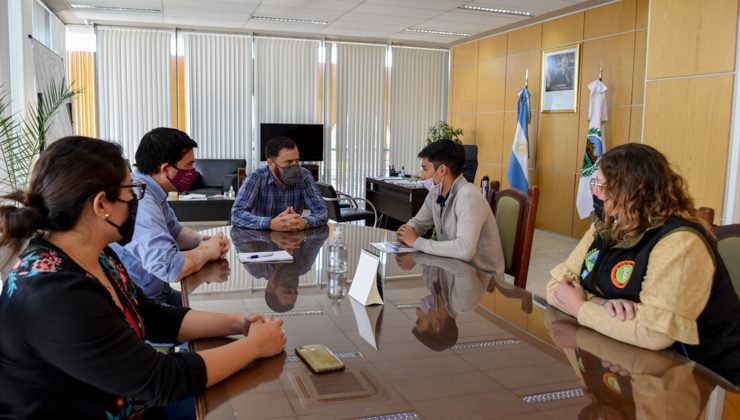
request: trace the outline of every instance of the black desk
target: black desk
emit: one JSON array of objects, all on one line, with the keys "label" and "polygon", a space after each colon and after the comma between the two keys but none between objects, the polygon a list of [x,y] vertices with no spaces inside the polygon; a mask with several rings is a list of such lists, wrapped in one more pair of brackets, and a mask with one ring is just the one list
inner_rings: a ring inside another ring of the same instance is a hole
[{"label": "black desk", "polygon": [[212,198],[205,200],[186,200],[172,199],[168,198],[167,202],[175,213],[179,221],[183,222],[200,221],[230,221],[231,209],[235,200],[232,199],[220,199]]},{"label": "black desk", "polygon": [[382,226],[395,231],[401,224],[405,223],[415,215],[421,207],[428,193],[425,188],[412,188],[395,184],[382,180],[366,177],[366,198],[374,204],[378,213],[385,216],[389,220]]}]

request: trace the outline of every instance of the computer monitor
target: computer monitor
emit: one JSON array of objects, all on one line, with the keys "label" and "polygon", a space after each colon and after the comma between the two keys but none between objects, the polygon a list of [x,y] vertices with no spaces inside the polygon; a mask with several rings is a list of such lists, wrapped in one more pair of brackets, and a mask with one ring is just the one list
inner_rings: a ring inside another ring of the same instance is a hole
[{"label": "computer monitor", "polygon": [[260,123],[260,161],[266,161],[265,146],[270,139],[280,136],[285,136],[291,139],[297,144],[300,154],[301,161],[323,161],[323,141],[324,137],[323,128],[323,124],[296,124],[274,123]]}]

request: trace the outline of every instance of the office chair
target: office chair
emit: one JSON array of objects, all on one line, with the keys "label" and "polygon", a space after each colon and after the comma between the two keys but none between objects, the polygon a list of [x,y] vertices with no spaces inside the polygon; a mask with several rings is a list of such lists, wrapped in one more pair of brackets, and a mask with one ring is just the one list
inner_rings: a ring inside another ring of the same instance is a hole
[{"label": "office chair", "polygon": [[525,288],[527,280],[539,194],[538,186],[529,187],[529,194],[525,195],[518,190],[512,189],[497,191],[490,195],[489,204],[495,216],[501,240],[505,262],[505,273],[515,277],[515,285],[521,288]]},{"label": "office chair", "polygon": [[[325,183],[317,182],[319,190],[323,198],[326,202],[329,213],[329,218],[339,223],[360,220],[364,220],[366,225],[371,225],[376,228],[377,218],[377,212],[374,205],[370,201],[360,197],[353,197],[335,190],[333,186]],[[372,211],[358,207],[357,201],[362,201],[370,205]],[[350,207],[341,207],[340,202],[348,203]]]}]

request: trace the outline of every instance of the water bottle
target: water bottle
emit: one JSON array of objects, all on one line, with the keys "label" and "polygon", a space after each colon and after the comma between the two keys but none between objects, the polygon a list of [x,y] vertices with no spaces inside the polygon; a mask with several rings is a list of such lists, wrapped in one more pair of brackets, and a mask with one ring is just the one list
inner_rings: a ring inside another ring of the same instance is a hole
[{"label": "water bottle", "polygon": [[406,175],[404,166],[402,166],[400,174],[401,177],[405,177],[405,175]]},{"label": "water bottle", "polygon": [[233,186],[230,186],[228,191],[226,195],[227,200],[228,199],[232,199],[235,198],[235,192],[233,188]]},{"label": "water bottle", "polygon": [[327,268],[330,273],[347,273],[347,251],[343,239],[341,228],[338,225],[334,230],[334,238],[330,244],[328,250],[328,261]]},{"label": "water bottle", "polygon": [[487,198],[490,190],[490,180],[488,176],[486,174],[481,180],[481,191],[483,195],[483,196]]}]

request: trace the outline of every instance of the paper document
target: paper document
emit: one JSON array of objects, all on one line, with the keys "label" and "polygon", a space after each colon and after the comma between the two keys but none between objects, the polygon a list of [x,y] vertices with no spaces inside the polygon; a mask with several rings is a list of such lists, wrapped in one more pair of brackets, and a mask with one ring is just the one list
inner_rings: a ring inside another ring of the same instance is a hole
[{"label": "paper document", "polygon": [[378,242],[376,243],[369,243],[374,247],[379,250],[385,253],[392,253],[397,254],[402,253],[415,252],[415,249],[407,247],[405,245],[398,242]]},{"label": "paper document", "polygon": [[257,252],[237,253],[238,257],[241,262],[251,263],[264,262],[292,262],[293,258],[291,254],[283,250],[278,251],[266,252]]},{"label": "paper document", "polygon": [[179,200],[207,200],[207,196],[204,194],[181,194],[183,195],[179,195]]}]

